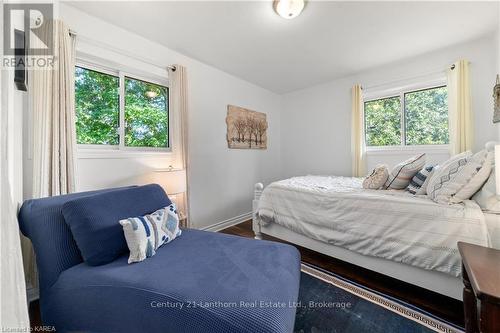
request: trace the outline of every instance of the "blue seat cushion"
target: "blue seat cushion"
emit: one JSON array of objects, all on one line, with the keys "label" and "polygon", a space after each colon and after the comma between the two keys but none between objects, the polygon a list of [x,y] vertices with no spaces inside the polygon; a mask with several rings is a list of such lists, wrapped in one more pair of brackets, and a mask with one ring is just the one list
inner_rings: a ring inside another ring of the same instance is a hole
[{"label": "blue seat cushion", "polygon": [[257,333],[292,332],[296,309],[292,303],[297,301],[300,276],[300,255],[294,247],[276,242],[260,241],[222,234],[189,229],[183,231],[183,236],[160,248],[154,256],[140,263],[127,264],[128,255],[124,255],[109,264],[93,267],[83,263],[66,270],[51,289],[50,300],[46,308],[46,324],[55,326],[58,332],[78,331],[95,332],[222,332],[248,332]]},{"label": "blue seat cushion", "polygon": [[128,250],[122,227],[118,221],[122,219],[140,216],[151,213],[163,207],[169,206],[171,202],[161,187],[157,183],[143,186],[102,193],[70,200],[63,204],[62,211],[65,222],[70,228],[77,245],[85,262],[90,265],[102,265],[110,262]]}]

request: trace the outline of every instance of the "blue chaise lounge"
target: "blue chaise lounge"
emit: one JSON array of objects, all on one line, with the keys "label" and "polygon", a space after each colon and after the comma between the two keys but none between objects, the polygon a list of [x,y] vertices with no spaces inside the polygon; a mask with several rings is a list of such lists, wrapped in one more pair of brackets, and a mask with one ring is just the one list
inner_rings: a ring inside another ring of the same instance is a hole
[{"label": "blue chaise lounge", "polygon": [[[128,215],[136,206],[153,211],[162,207],[153,207],[161,191],[159,205],[166,201],[171,202],[158,185],[141,186],[86,192],[26,201],[19,212],[19,221],[22,233],[32,240],[36,256],[39,278],[41,315],[45,325],[53,325],[58,332],[248,332],[256,333],[292,332],[296,309],[292,306],[298,296],[300,273],[300,255],[294,247],[269,241],[260,241],[217,233],[185,229],[180,237],[158,249],[155,255],[139,263],[127,264],[128,251],[124,251],[109,263],[93,266],[84,260],[70,228],[65,221],[62,208],[70,201],[97,198],[101,195],[117,199]],[[107,202],[105,208],[109,210],[118,209]],[[125,241],[122,235],[109,242]],[[136,216],[145,213],[139,209]]]}]

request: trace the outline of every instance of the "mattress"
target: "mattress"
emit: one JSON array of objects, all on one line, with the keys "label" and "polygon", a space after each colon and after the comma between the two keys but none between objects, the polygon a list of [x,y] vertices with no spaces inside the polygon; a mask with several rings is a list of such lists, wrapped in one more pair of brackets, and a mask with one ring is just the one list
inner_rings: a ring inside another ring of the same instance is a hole
[{"label": "mattress", "polygon": [[287,333],[293,331],[296,308],[292,305],[297,301],[300,276],[300,255],[294,247],[276,242],[260,241],[234,236],[195,230],[183,230],[182,236],[158,249],[156,255],[139,263],[127,264],[128,253],[108,264],[93,267],[82,263],[65,270],[50,289],[46,306],[46,324],[55,326],[58,332],[80,331],[91,332],[172,332],[181,333],[210,332]]},{"label": "mattress", "polygon": [[305,176],[292,178],[272,183],[264,189],[260,199],[257,213],[262,223],[276,223],[302,235],[365,255],[383,258],[429,270],[434,270],[458,277],[461,272],[461,262],[456,243],[460,241],[486,246],[491,245],[484,216],[479,207],[474,201],[466,201],[462,204],[448,205],[437,204],[424,196],[415,196],[405,191],[385,190],[370,190],[362,189],[362,178],[319,176]]}]

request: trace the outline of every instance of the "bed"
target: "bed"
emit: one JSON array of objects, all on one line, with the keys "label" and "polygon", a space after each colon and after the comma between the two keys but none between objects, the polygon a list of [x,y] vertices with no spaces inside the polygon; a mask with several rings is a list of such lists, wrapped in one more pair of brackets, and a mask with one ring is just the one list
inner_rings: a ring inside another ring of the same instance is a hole
[{"label": "bed", "polygon": [[456,243],[462,241],[485,246],[492,246],[488,225],[499,221],[496,215],[486,216],[472,199],[457,205],[443,205],[435,203],[425,196],[414,196],[404,191],[387,191],[367,190],[362,188],[362,178],[319,176],[305,176],[287,179],[272,183],[264,189],[262,184],[256,183],[254,197],[253,230],[257,239],[261,239],[263,233],[336,258],[457,299],[461,299],[461,262]]}]

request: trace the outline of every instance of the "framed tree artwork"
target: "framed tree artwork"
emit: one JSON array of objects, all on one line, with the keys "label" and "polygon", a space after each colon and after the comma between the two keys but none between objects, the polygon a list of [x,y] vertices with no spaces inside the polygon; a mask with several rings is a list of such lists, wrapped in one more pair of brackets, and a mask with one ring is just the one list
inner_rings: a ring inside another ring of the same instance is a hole
[{"label": "framed tree artwork", "polygon": [[493,89],[494,109],[494,111],[493,122],[496,123],[500,122],[500,78],[497,74],[496,83]]},{"label": "framed tree artwork", "polygon": [[228,148],[235,149],[267,149],[267,135],[268,125],[266,115],[267,114],[231,105],[227,105],[227,112],[226,122],[227,126],[227,136]]}]

